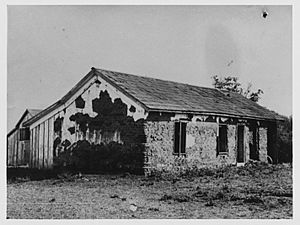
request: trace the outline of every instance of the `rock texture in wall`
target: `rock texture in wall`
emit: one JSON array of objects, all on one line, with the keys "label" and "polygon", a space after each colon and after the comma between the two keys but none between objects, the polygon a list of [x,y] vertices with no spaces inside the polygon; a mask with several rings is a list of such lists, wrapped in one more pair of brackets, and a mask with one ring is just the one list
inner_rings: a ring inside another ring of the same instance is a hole
[{"label": "rock texture in wall", "polygon": [[265,128],[261,127],[260,129],[259,127],[259,160],[263,162],[267,162],[267,128]]},{"label": "rock texture in wall", "polygon": [[162,173],[166,172],[175,174],[178,173],[183,173],[187,170],[192,170],[207,167],[232,164],[236,163],[236,125],[228,125],[228,146],[229,150],[228,154],[217,156],[216,146],[218,124],[211,122],[188,122],[186,132],[187,142],[186,155],[178,156],[173,154],[174,144],[174,130],[175,122],[167,122],[159,121],[153,122],[147,121],[145,125],[146,144],[145,149],[147,157],[145,163],[149,173],[153,173],[157,172]]}]

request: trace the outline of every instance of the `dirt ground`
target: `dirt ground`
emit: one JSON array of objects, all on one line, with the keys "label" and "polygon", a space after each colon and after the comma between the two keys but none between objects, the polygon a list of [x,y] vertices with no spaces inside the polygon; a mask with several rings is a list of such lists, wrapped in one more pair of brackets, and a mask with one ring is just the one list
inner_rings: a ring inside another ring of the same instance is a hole
[{"label": "dirt ground", "polygon": [[260,219],[277,219],[281,218],[292,219],[293,213],[292,168],[290,164],[280,165],[258,165],[250,164],[244,167],[228,167],[221,169],[207,169],[197,176],[188,176],[180,178],[161,177],[157,178],[148,178],[126,174],[122,175],[86,175],[38,181],[28,181],[24,180],[8,181],[7,188],[7,219],[14,219],[97,219],[103,218],[118,219],[124,218],[128,219],[141,218],[145,219],[158,218],[166,218],[231,219],[236,218],[249,219],[253,218]]}]

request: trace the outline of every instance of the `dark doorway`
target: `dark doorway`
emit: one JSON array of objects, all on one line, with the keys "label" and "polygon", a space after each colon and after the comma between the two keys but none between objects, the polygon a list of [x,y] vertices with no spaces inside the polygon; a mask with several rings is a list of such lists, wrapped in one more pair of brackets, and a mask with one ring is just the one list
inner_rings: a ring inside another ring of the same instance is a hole
[{"label": "dark doorway", "polygon": [[244,161],[244,126],[242,125],[238,125],[237,134],[237,162],[239,163],[243,163]]},{"label": "dark doorway", "polygon": [[252,131],[252,143],[250,143],[250,159],[255,160],[259,160],[259,150],[258,145],[259,147],[259,136],[258,127],[254,126],[250,128],[250,131]]}]

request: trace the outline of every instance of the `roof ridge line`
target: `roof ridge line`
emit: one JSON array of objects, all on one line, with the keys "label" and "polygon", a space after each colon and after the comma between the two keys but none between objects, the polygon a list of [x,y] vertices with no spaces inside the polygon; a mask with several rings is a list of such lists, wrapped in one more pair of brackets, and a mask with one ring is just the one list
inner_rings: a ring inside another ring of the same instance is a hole
[{"label": "roof ridge line", "polygon": [[193,87],[195,87],[199,88],[199,87],[207,89],[215,90],[216,88],[202,86],[194,85],[186,83],[175,81],[162,79],[158,78],[150,77],[144,75],[140,75],[127,73],[111,70],[110,70],[99,68],[92,67],[92,69],[97,70],[103,70],[103,71],[116,73],[132,76],[142,77],[142,78],[158,80],[161,81],[174,83],[178,84],[185,85]]},{"label": "roof ridge line", "polygon": [[[92,67],[93,72],[99,73],[102,78],[103,79],[107,81],[105,82],[108,82],[113,86],[118,89],[125,95],[133,100],[137,102],[137,103],[142,105],[144,109],[149,110],[149,107],[148,107],[141,101],[133,96],[117,84],[114,81],[104,74],[102,72],[98,71],[100,69],[94,69],[96,68]],[[108,71],[111,72],[115,72],[113,71]],[[109,70],[105,70],[103,71],[107,71]],[[115,73],[120,73],[118,72],[117,72]],[[97,73],[96,75],[98,75]],[[128,75],[130,75],[129,73]]]}]

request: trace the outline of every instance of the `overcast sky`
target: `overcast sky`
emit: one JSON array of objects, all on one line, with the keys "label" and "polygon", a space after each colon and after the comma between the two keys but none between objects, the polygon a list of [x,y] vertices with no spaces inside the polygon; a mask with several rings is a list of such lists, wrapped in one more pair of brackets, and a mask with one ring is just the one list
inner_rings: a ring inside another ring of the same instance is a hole
[{"label": "overcast sky", "polygon": [[[88,73],[91,67],[101,68],[192,84],[201,86],[212,87],[212,75],[225,76],[229,75],[238,77],[242,84],[252,83],[254,91],[259,88],[265,91],[259,104],[288,116],[292,114],[292,10],[291,6],[133,6],[8,6],[8,71],[7,82],[8,130],[12,129],[26,108],[43,109],[56,101],[69,91],[82,77]],[[264,9],[269,13],[265,19],[261,15]]]}]

